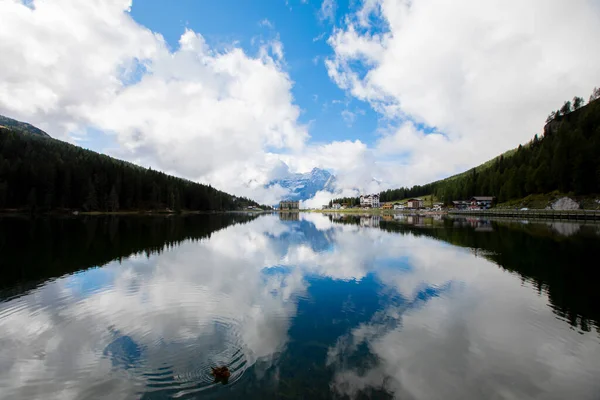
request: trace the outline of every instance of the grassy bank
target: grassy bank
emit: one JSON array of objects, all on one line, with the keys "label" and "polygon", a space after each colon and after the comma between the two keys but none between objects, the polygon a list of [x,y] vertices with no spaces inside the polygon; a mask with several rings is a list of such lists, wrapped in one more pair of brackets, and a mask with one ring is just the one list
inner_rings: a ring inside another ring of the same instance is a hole
[{"label": "grassy bank", "polygon": [[330,213],[334,212],[334,213],[357,214],[393,214],[395,210],[372,209],[364,209],[358,208],[360,209],[340,209],[336,210],[332,209],[318,210],[302,210],[302,212]]},{"label": "grassy bank", "polygon": [[404,199],[382,202],[381,205],[390,203],[393,204],[397,204],[406,205],[407,201],[414,198],[423,200],[425,204],[426,207],[430,207],[435,203],[439,202],[438,198],[432,194],[428,194],[428,195],[412,197],[402,198]]}]

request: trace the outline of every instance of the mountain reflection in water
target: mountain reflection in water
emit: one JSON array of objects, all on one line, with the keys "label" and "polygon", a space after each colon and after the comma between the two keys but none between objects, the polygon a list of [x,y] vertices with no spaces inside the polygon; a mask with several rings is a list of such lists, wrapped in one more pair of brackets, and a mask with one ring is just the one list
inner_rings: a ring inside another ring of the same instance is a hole
[{"label": "mountain reflection in water", "polygon": [[[600,304],[594,272],[600,241],[598,225],[511,222],[414,216],[364,216],[305,214],[253,216],[227,214],[184,217],[27,219],[0,218],[0,262],[6,275],[0,287],[0,398],[262,398],[399,398],[406,399],[557,398],[596,399],[600,389]],[[210,368],[226,365],[231,373],[226,386],[215,382]]]}]

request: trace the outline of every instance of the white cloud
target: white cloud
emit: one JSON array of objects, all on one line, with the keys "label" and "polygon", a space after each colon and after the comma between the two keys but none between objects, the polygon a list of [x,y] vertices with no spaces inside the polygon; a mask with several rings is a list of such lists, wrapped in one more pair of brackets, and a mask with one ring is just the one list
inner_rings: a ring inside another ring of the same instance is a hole
[{"label": "white cloud", "polygon": [[263,20],[259,21],[259,26],[264,27],[266,27],[270,29],[274,29],[274,25],[269,19],[265,18]]},{"label": "white cloud", "polygon": [[569,2],[539,0],[522,3],[517,2],[464,0],[449,3],[442,0],[426,0],[415,2],[387,0],[368,0],[356,14],[347,16],[345,28],[334,31],[328,41],[335,53],[326,63],[330,77],[339,86],[357,98],[366,101],[389,122],[404,119],[426,124],[445,134],[429,138],[409,123],[395,128],[393,123],[374,150],[380,155],[411,154],[406,166],[411,178],[405,177],[402,183],[423,183],[477,164],[530,139],[535,133],[540,131],[547,114],[574,95],[585,96],[600,80],[600,54],[588,52],[600,35],[600,8],[597,3],[584,0]]},{"label": "white cloud", "polygon": [[356,118],[356,114],[346,109],[341,112],[341,115],[344,121],[348,127],[351,127],[353,124]]},{"label": "white cloud", "polygon": [[312,39],[314,41],[312,42],[317,42],[321,40],[325,37],[327,33],[325,32],[323,32],[321,33],[317,36]]},{"label": "white cloud", "polygon": [[334,21],[337,7],[336,0],[323,0],[318,15],[322,22],[323,21],[328,20],[332,22]]},{"label": "white cloud", "polygon": [[329,201],[339,196],[327,191],[318,191],[313,197],[307,200],[302,202],[301,207],[303,209],[321,209],[323,205],[329,204]]},{"label": "white cloud", "polygon": [[[265,43],[254,56],[235,46],[219,52],[211,48],[200,34],[189,30],[182,34],[177,50],[169,50],[162,37],[137,24],[128,13],[132,1],[117,0],[83,3],[66,0],[34,1],[30,8],[15,0],[0,2],[0,53],[12,62],[0,64],[0,113],[38,125],[55,137],[66,138],[91,126],[112,134],[121,147],[114,155],[186,177],[215,185],[222,189],[248,195],[248,180],[276,163],[271,161],[273,152],[299,152],[308,138],[307,128],[298,122],[300,110],[292,101],[292,82],[283,65],[283,46],[278,39]],[[262,201],[277,196],[276,190],[262,196],[262,191],[253,196]]]},{"label": "white cloud", "polygon": [[122,0],[78,3],[66,0],[31,2],[32,9],[16,0],[0,1],[0,52],[4,60],[12,60],[0,64],[0,113],[29,121],[58,136],[65,137],[65,132],[79,126],[85,121],[79,109],[82,104],[96,104],[109,101],[122,86],[120,79],[138,63],[142,64],[156,56],[163,43],[162,38],[135,23],[126,12],[131,4]]}]

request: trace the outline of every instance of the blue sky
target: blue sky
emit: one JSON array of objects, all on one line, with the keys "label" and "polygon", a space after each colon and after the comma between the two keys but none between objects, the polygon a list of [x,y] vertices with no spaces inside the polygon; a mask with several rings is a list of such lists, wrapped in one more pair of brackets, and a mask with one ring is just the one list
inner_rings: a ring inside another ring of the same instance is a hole
[{"label": "blue sky", "polygon": [[[146,0],[133,3],[131,15],[137,22],[162,35],[173,50],[177,49],[179,39],[187,28],[203,35],[209,45],[215,49],[228,49],[234,42],[250,55],[256,55],[262,42],[277,39],[283,43],[286,64],[285,68],[294,82],[292,92],[296,103],[303,110],[299,121],[310,125],[311,141],[315,143],[346,140],[359,140],[368,144],[375,143],[378,116],[367,104],[348,95],[330,80],[323,60],[332,55],[332,48],[326,43],[334,27],[348,11],[350,4],[342,1],[337,4],[334,20],[320,18],[321,1],[309,0],[305,3],[300,0],[267,0],[255,2],[242,2],[234,0],[208,1],[180,0],[176,2],[165,0]],[[341,115],[345,110],[353,113],[355,119],[350,122]]]}]

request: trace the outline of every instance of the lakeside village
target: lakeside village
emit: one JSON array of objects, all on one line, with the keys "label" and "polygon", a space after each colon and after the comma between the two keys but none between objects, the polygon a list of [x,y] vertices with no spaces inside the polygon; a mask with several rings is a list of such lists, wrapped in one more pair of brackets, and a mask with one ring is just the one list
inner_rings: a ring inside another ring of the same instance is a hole
[{"label": "lakeside village", "polygon": [[[333,203],[321,206],[321,210],[331,210],[360,209],[367,210],[371,209],[423,211],[432,212],[445,212],[448,208],[442,203],[435,203],[419,198],[413,198],[406,200],[394,202],[380,203],[380,196],[377,194],[360,195],[360,205],[351,206],[349,203]],[[457,210],[486,210],[491,208],[495,202],[495,197],[489,196],[476,196],[466,200],[453,201],[449,208]],[[280,211],[300,210],[300,201],[295,201],[285,200],[280,202],[278,207]]]},{"label": "lakeside village", "polygon": [[[360,195],[360,205],[352,207],[348,204],[333,203],[329,205],[322,206],[322,209],[329,210],[327,209],[339,210],[352,208],[361,209],[403,210],[420,211],[426,211],[441,212],[447,210],[443,203],[432,203],[420,198],[413,198],[406,200],[394,202],[380,203],[380,196],[377,194]],[[495,198],[491,196],[476,196],[466,200],[453,201],[451,208],[458,210],[483,210],[490,209],[495,202]]]}]

